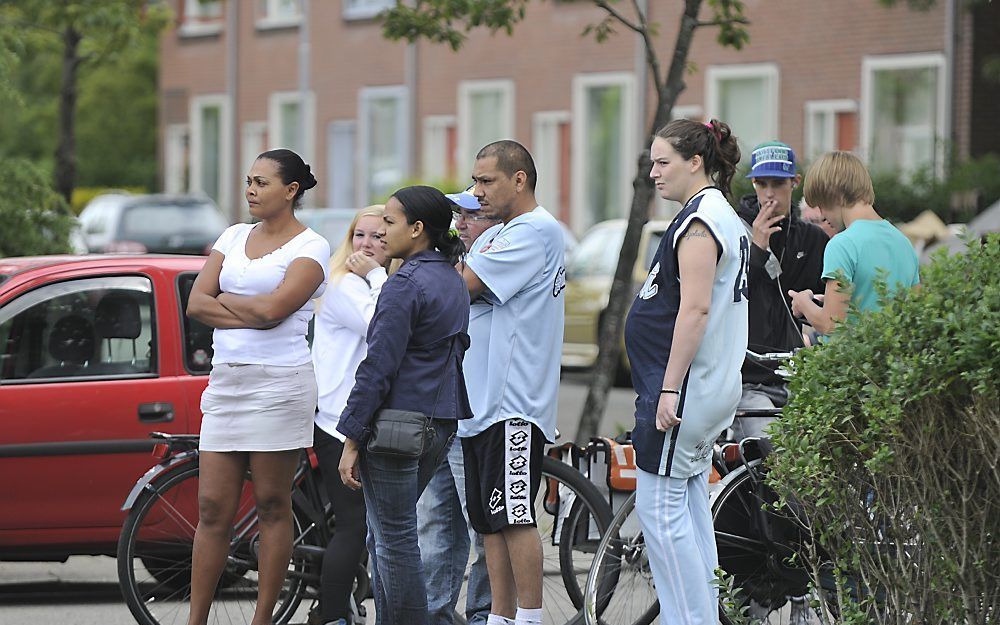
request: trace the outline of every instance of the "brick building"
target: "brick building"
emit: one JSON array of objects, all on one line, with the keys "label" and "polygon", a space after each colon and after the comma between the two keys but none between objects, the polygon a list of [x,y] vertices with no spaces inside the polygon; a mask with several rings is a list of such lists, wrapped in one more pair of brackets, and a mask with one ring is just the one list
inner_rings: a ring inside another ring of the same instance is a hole
[{"label": "brick building", "polygon": [[[234,220],[242,217],[242,178],[256,154],[271,147],[289,147],[304,155],[320,182],[309,200],[315,206],[356,207],[370,203],[408,180],[466,181],[477,149],[493,139],[509,137],[525,143],[538,161],[540,201],[579,233],[595,222],[627,213],[637,152],[648,147],[645,134],[652,105],[640,40],[622,30],[601,45],[580,34],[605,13],[587,2],[533,2],[512,36],[474,31],[458,54],[442,44],[387,42],[372,17],[394,0],[171,0],[177,20],[161,41],[161,168],[166,191],[200,190],[212,195]],[[999,52],[1000,8],[995,2],[967,11],[960,0],[939,0],[927,11],[885,7],[877,0],[745,0],[751,42],[741,51],[720,47],[710,26],[698,30],[689,57],[692,67],[673,115],[700,119],[715,117],[731,123],[745,149],[778,136],[807,158],[833,148],[856,150],[875,168],[909,170],[927,165],[941,172],[949,149],[961,158],[998,150],[1000,86],[982,78],[983,57]],[[679,1],[638,0],[661,26],[656,49],[665,67],[669,61],[682,6]]]}]

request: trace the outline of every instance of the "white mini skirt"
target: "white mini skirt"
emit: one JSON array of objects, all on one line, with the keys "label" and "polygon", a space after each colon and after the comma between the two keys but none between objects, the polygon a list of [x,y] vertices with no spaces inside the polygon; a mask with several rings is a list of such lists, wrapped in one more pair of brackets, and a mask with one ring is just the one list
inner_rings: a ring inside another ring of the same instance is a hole
[{"label": "white mini skirt", "polygon": [[203,451],[229,452],[234,451],[274,451],[299,449],[311,446],[313,442],[313,425],[317,402],[317,388],[312,362],[296,366],[224,363],[213,366],[208,385],[201,398],[202,422],[199,448]]}]

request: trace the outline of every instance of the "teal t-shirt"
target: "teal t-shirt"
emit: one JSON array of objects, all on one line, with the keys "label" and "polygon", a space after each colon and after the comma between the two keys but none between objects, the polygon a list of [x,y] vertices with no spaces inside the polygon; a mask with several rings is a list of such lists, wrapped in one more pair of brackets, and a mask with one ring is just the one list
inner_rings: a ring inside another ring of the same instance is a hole
[{"label": "teal t-shirt", "polygon": [[841,271],[852,287],[851,301],[861,311],[878,310],[880,306],[875,286],[877,279],[883,274],[891,294],[902,288],[909,288],[919,283],[919,268],[918,259],[912,244],[900,231],[886,220],[857,220],[842,232],[831,238],[825,249],[822,279],[836,279]]}]

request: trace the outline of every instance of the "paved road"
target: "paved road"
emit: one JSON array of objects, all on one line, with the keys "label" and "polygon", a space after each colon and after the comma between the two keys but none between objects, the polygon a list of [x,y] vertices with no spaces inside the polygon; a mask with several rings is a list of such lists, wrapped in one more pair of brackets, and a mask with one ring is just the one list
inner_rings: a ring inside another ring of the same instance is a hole
[{"label": "paved road", "polygon": [[[65,563],[32,563],[0,562],[0,625],[134,625],[134,621],[122,600],[118,589],[116,563],[113,558],[104,556],[78,556]],[[579,416],[585,399],[587,378],[582,373],[565,373],[561,384],[558,424],[564,441],[571,440],[576,433]],[[634,395],[630,389],[614,389],[609,399],[608,410],[600,428],[601,432],[614,435],[631,427]]]}]

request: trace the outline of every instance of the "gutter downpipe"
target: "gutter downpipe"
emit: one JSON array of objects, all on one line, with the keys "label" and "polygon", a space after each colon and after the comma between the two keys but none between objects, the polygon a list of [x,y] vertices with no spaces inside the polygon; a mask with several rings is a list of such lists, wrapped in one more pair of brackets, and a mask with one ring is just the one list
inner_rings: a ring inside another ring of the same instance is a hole
[{"label": "gutter downpipe", "polygon": [[[298,64],[299,118],[297,144],[302,152],[301,156],[313,165],[316,157],[305,147],[310,144],[307,135],[307,115],[315,115],[315,107],[310,105],[309,91],[310,87],[311,34],[310,29],[310,0],[300,0],[301,21],[299,27],[300,40],[298,50]],[[313,193],[304,196],[307,206],[312,204]]]},{"label": "gutter downpipe", "polygon": [[939,147],[937,151],[940,164],[936,169],[940,177],[947,174],[946,170],[950,160],[946,156],[954,153],[957,143],[954,133],[954,110],[956,98],[954,93],[956,16],[957,5],[955,0],[947,0],[945,8],[945,50],[944,77],[945,105],[942,135],[946,138],[947,144]]},{"label": "gutter downpipe", "polygon": [[[407,161],[405,165],[406,176],[411,179],[417,177],[417,140],[418,124],[417,89],[419,74],[419,59],[417,41],[407,43],[404,58],[404,82],[406,90],[406,101],[408,128],[406,139],[407,144],[404,151]],[[414,0],[407,0],[403,3],[409,6],[415,6]]]},{"label": "gutter downpipe", "polygon": [[232,175],[232,164],[239,162],[238,152],[239,146],[238,119],[239,31],[239,10],[240,0],[228,0],[226,32],[226,93],[229,111],[228,120],[228,149],[223,149],[224,155],[228,150],[229,165],[224,164],[219,170],[224,173],[229,172],[229,179],[222,182],[222,188],[229,185],[231,193],[235,191],[231,198],[225,198],[230,206],[223,207],[233,224],[243,221],[242,203],[238,199],[242,194],[242,184],[238,175]]}]

